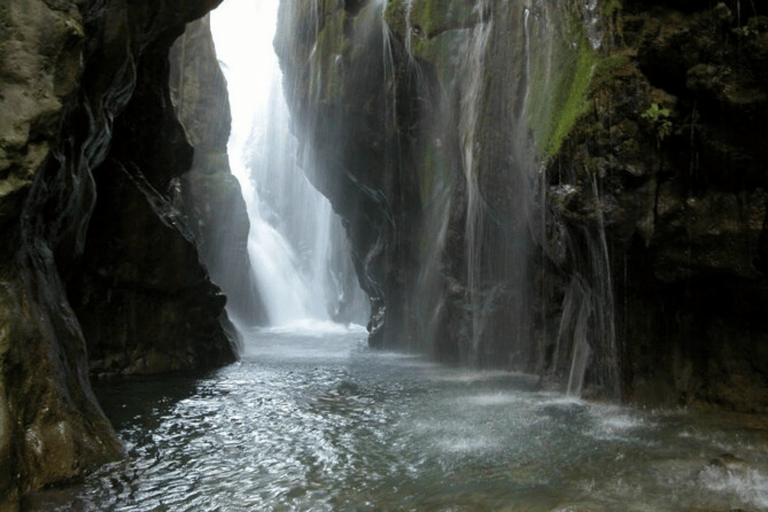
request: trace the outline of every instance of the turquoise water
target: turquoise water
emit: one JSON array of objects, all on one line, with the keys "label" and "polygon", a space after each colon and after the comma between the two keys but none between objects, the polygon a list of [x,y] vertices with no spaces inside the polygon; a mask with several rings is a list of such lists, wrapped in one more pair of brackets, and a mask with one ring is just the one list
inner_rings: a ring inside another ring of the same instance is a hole
[{"label": "turquoise water", "polygon": [[479,372],[437,365],[417,356],[369,350],[365,330],[324,324],[289,330],[266,330],[249,334],[242,361],[205,376],[127,383],[96,390],[105,409],[126,445],[131,456],[72,486],[31,496],[26,510],[79,511],[346,511],[401,510],[613,511],[768,510],[768,439],[765,422],[681,411],[641,411],[612,405],[594,404],[538,389],[536,377],[504,372]]}]

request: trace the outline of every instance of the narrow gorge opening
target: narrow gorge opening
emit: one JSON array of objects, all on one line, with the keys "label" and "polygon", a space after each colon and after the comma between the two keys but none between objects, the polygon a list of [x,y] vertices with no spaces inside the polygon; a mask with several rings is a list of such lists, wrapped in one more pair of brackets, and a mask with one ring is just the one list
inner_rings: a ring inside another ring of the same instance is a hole
[{"label": "narrow gorge opening", "polygon": [[231,171],[238,180],[246,204],[250,226],[248,241],[248,254],[261,301],[266,311],[267,323],[271,327],[310,326],[312,321],[365,324],[368,316],[367,300],[359,286],[349,254],[350,249],[339,217],[333,212],[330,202],[309,183],[301,167],[312,165],[292,133],[290,116],[283,94],[282,76],[273,46],[279,1],[254,3],[240,0],[230,0],[211,13],[211,27],[218,60],[226,77],[232,116],[231,132],[227,147]]}]

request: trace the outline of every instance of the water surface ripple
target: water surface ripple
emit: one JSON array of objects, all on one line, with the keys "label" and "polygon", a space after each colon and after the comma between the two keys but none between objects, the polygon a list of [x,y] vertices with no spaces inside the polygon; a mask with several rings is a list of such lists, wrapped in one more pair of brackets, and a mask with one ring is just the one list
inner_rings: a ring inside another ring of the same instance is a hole
[{"label": "water surface ripple", "polygon": [[97,390],[105,409],[129,449],[130,459],[109,466],[75,486],[31,496],[26,510],[81,511],[249,511],[482,510],[535,511],[567,510],[624,511],[684,511],[692,508],[768,510],[768,446],[764,424],[748,425],[735,419],[682,412],[646,412],[610,405],[592,404],[536,389],[536,378],[504,372],[479,372],[436,365],[420,357],[368,350],[362,329],[268,330],[252,333],[242,361],[204,377],[125,383]]}]

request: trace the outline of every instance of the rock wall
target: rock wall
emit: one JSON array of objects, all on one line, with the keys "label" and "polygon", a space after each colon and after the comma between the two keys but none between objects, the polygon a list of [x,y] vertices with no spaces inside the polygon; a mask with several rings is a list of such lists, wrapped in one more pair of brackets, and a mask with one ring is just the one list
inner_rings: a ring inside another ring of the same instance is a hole
[{"label": "rock wall", "polygon": [[319,168],[308,176],[344,218],[360,280],[373,301],[370,344],[428,351],[441,359],[540,373],[544,383],[572,392],[645,403],[712,405],[744,411],[765,411],[768,355],[762,347],[767,325],[763,322],[765,193],[766,46],[765,7],[743,2],[549,1],[361,0],[304,2],[282,0],[277,45],[297,135],[310,148]]},{"label": "rock wall", "polygon": [[[687,404],[701,402],[739,411],[756,412],[768,411],[768,354],[764,349],[768,326],[762,312],[766,299],[766,169],[765,124],[768,114],[768,5],[727,2],[716,4],[681,2],[670,9],[655,2],[628,2],[617,24],[621,38],[617,45],[612,83],[594,87],[595,115],[587,119],[606,126],[595,141],[587,128],[574,136],[570,153],[563,154],[602,176],[604,203],[617,206],[607,219],[606,230],[616,247],[613,251],[619,303],[624,309],[619,333],[624,340],[623,371],[626,397],[633,400]],[[626,95],[626,88],[640,87],[641,93]]]},{"label": "rock wall", "polygon": [[138,373],[207,367],[234,360],[234,349],[219,320],[225,300],[200,263],[192,237],[186,233],[172,204],[178,180],[191,164],[193,155],[170,101],[168,50],[187,22],[200,17],[219,2],[183,0],[142,4],[119,1],[72,1],[12,0],[0,6],[0,227],[4,241],[0,256],[0,507],[13,509],[20,493],[83,474],[102,462],[119,457],[123,450],[90,391],[89,371],[112,373]]},{"label": "rock wall", "polygon": [[226,81],[218,63],[210,30],[209,18],[207,16],[187,25],[185,32],[175,43],[171,51],[171,93],[178,115],[195,150],[191,170],[180,178],[181,208],[199,246],[201,257],[209,271],[212,279],[227,295],[229,313],[246,325],[264,324],[267,320],[248,255],[249,219],[239,183],[230,171],[227,150],[231,121]]}]

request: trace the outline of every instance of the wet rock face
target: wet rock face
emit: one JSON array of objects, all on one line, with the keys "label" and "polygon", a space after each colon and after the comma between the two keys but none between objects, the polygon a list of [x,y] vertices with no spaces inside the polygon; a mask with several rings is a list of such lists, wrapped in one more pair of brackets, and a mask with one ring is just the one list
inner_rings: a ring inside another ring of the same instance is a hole
[{"label": "wet rock face", "polygon": [[[362,288],[372,299],[371,344],[396,346],[409,331],[402,327],[411,294],[407,292],[417,270],[411,245],[421,214],[421,202],[413,175],[405,171],[411,164],[417,129],[397,130],[393,122],[402,114],[404,123],[418,123],[420,100],[412,87],[411,93],[396,86],[397,74],[407,72],[401,66],[402,52],[395,48],[385,48],[381,30],[381,7],[370,2],[322,3],[317,12],[307,3],[287,1],[281,3],[279,18],[290,22],[284,23],[275,43],[285,76],[286,98],[295,115],[295,130],[305,145],[304,169],[313,185],[330,199],[334,209],[340,216],[352,245],[352,257]],[[381,60],[386,51],[392,51],[393,65],[391,76]],[[342,50],[338,47],[345,41],[355,42]],[[307,86],[318,77],[317,90]],[[312,55],[315,42],[323,49]],[[315,32],[315,18],[320,32]]]},{"label": "wet rock face", "polygon": [[247,249],[249,228],[249,220],[239,183],[230,171],[227,150],[231,119],[226,83],[215,54],[208,16],[187,25],[184,35],[178,38],[171,51],[171,91],[176,111],[195,150],[191,170],[182,176],[180,182],[181,199],[180,206],[185,215],[185,223],[190,229],[198,245],[201,257],[209,271],[214,282],[221,287],[227,297],[228,311],[240,321],[249,325],[266,323],[265,310],[258,292]]},{"label": "wet rock face", "polygon": [[[104,2],[13,0],[0,6],[0,99],[0,233],[4,242],[0,254],[0,460],[0,503],[12,504],[18,493],[82,474],[102,462],[120,456],[122,449],[90,390],[88,356],[94,354],[94,368],[124,371],[156,371],[219,364],[235,356],[218,320],[225,302],[199,262],[195,248],[178,223],[170,201],[176,180],[189,167],[193,153],[174,117],[168,89],[167,50],[186,22],[202,15],[218,2],[185,1],[127,5],[123,2]],[[144,346],[131,335],[149,335],[151,329],[143,315],[156,322],[155,347]],[[140,324],[144,332],[129,332]],[[138,223],[146,232],[136,233]]]},{"label": "wet rock face", "polygon": [[148,50],[142,55],[131,99],[115,122],[110,153],[104,163],[93,171],[98,196],[88,229],[84,253],[69,283],[70,298],[86,338],[91,372],[96,375],[114,375],[158,373],[218,366],[235,360],[232,347],[219,322],[226,300],[220,289],[211,283],[198,255],[194,239],[185,224],[182,215],[171,202],[179,176],[192,165],[192,149],[171,105],[167,81],[168,74],[167,45],[156,51]]},{"label": "wet rock face", "polygon": [[[564,230],[583,222],[594,225],[603,221],[610,251],[617,308],[617,338],[622,340],[622,374],[624,397],[630,401],[690,404],[701,403],[748,412],[766,411],[766,353],[761,349],[767,326],[759,305],[765,303],[765,278],[766,156],[764,120],[768,114],[768,82],[765,75],[768,40],[761,29],[763,18],[757,7],[721,4],[663,8],[650,2],[628,2],[618,25],[621,34],[611,49],[612,68],[591,85],[595,108],[585,116],[548,172],[553,191],[569,187],[576,192],[569,200],[553,200],[552,225]],[[587,190],[590,176],[597,176],[602,219],[579,210],[579,191]],[[572,173],[564,179],[562,168]]]},{"label": "wet rock face", "polygon": [[[281,32],[275,40],[286,78],[286,96],[293,111],[297,134],[307,145],[314,165],[305,170],[345,220],[363,287],[373,299],[370,344],[427,350],[441,359],[477,365],[496,365],[530,371],[543,368],[543,351],[533,343],[535,253],[530,224],[536,151],[525,119],[541,117],[541,140],[551,140],[568,121],[556,119],[558,108],[540,103],[530,109],[524,99],[551,88],[559,98],[568,97],[571,80],[545,76],[551,59],[571,67],[579,56],[562,37],[569,34],[569,17],[582,9],[576,2],[555,6],[545,3],[532,12],[519,2],[425,2],[356,2],[354,10],[333,2],[319,3],[317,10],[288,1],[281,3]],[[547,84],[523,80],[535,62]]]},{"label": "wet rock face", "polygon": [[361,279],[374,303],[371,343],[428,350],[441,358],[538,372],[560,383],[571,380],[579,352],[585,354],[587,393],[646,403],[700,403],[748,411],[765,411],[766,353],[760,348],[768,326],[763,319],[766,259],[765,130],[768,86],[766,12],[757,2],[640,1],[584,3],[460,2],[356,2],[350,8],[338,2],[318,2],[316,10],[302,3],[283,0],[277,46],[286,79],[286,92],[298,135],[317,162],[309,176],[345,220]]}]

